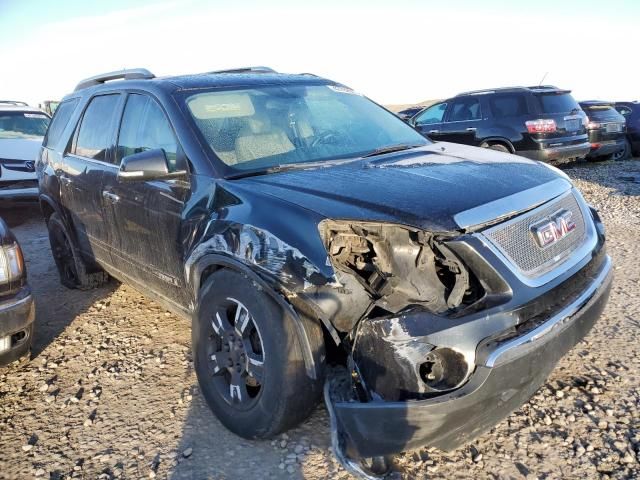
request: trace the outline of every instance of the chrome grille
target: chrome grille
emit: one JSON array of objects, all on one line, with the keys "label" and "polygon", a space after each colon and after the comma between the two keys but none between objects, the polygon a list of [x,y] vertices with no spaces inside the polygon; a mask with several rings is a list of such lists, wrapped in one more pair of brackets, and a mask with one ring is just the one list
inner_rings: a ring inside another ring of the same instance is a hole
[{"label": "chrome grille", "polygon": [[[574,251],[581,247],[586,242],[586,231],[585,218],[576,198],[571,191],[560,198],[507,222],[498,225],[482,232],[485,236],[524,276],[534,278],[550,271],[563,261]],[[572,212],[572,219],[575,223],[575,229],[566,236],[544,249],[538,246],[531,231],[531,226],[549,217],[562,209],[566,209]]]}]

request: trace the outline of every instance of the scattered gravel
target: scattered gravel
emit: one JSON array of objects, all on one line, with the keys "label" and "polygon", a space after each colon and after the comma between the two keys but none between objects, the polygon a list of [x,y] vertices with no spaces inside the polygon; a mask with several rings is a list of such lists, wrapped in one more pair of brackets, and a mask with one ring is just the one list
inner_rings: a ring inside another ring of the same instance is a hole
[{"label": "scattered gravel", "polygon": [[[327,411],[321,405],[303,425],[270,441],[249,441],[237,437],[225,429],[209,411],[198,389],[191,358],[189,326],[127,286],[114,284],[89,292],[70,291],[60,286],[50,252],[46,231],[37,211],[13,208],[0,214],[9,220],[25,251],[31,283],[36,296],[38,316],[34,357],[29,364],[0,369],[0,478],[166,478],[177,479],[260,478],[351,479],[330,453]],[[599,209],[607,227],[609,250],[615,261],[616,277],[609,305],[592,333],[560,362],[548,381],[526,405],[471,445],[449,454],[429,448],[403,454],[395,458],[396,477],[409,479],[438,478],[640,478],[640,265],[637,252],[640,239],[640,162],[635,161],[580,164],[566,170],[591,204]]]}]

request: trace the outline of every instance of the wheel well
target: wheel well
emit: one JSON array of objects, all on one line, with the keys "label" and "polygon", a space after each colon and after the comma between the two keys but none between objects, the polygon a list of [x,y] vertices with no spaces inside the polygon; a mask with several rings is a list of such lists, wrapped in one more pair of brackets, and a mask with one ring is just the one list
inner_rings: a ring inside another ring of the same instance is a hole
[{"label": "wheel well", "polygon": [[46,223],[50,217],[55,211],[53,207],[47,202],[41,199],[40,204],[41,210],[43,214],[45,221]]},{"label": "wheel well", "polygon": [[[288,311],[294,317],[300,341],[303,342],[302,336],[308,336],[302,322],[307,321],[317,322],[322,330],[323,340],[326,349],[327,344],[336,344],[331,340],[331,335],[322,321],[318,318],[313,318],[305,317],[304,313],[298,311],[284,295],[276,290],[270,287],[256,277],[253,281],[264,285],[261,287],[265,290],[270,289],[268,293],[285,313]],[[250,279],[257,274],[250,271],[245,272],[241,266],[226,262],[224,263],[215,263],[208,265],[203,269],[199,279],[197,281],[198,296],[202,287],[210,276],[214,273],[222,269],[227,269],[247,276]],[[315,378],[317,365],[323,359],[314,357],[317,352],[313,352],[307,349],[304,360],[308,375],[312,378]],[[304,343],[308,344],[308,340],[305,339]],[[301,348],[306,349],[301,343]]]},{"label": "wheel well", "polygon": [[504,139],[491,139],[483,141],[482,146],[502,145],[503,146],[507,148],[511,153],[515,153],[515,150],[512,144],[508,140]]}]

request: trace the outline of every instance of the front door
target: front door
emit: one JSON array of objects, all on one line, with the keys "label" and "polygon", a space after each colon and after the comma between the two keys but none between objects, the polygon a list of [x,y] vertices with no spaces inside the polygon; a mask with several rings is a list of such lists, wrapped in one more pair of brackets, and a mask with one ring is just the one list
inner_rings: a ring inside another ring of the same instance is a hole
[{"label": "front door", "polygon": [[115,136],[116,117],[120,108],[121,95],[117,94],[98,95],[91,99],[76,129],[71,147],[64,157],[59,174],[61,189],[61,201],[66,211],[70,212],[71,224],[79,247],[84,257],[91,260],[99,259],[110,264],[109,247],[111,242],[109,226],[105,221],[100,190],[104,171],[109,168]]},{"label": "front door", "polygon": [[434,105],[426,109],[417,115],[413,120],[414,127],[422,134],[428,137],[433,141],[437,141],[441,140],[441,129],[443,124],[444,116],[447,106],[447,102],[442,102]]},{"label": "front door", "polygon": [[[190,191],[187,173],[172,179],[148,180],[120,179],[117,174],[119,170],[115,168],[104,175],[101,194],[115,230],[116,241],[112,253],[115,268],[169,302],[185,308],[188,304],[188,296],[185,288],[183,247],[181,238],[182,215],[185,202]],[[126,100],[115,151],[115,167],[125,156],[153,149],[163,149],[167,158],[169,172],[182,171],[186,169],[184,158],[166,114],[156,100],[147,95],[131,93]]]},{"label": "front door", "polygon": [[440,140],[449,142],[475,146],[479,145],[476,134],[482,120],[481,104],[478,98],[470,96],[465,96],[454,99],[449,105],[445,117],[445,121],[440,128]]}]

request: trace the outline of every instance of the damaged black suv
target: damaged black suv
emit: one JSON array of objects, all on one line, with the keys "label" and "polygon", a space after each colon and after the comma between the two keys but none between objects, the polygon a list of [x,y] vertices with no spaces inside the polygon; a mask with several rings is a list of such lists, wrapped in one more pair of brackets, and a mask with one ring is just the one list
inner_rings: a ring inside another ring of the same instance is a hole
[{"label": "damaged black suv", "polygon": [[295,425],[308,415],[323,393],[332,418],[334,448],[341,459],[355,472],[365,467],[353,459],[374,458],[429,444],[448,451],[471,440],[521,405],[541,386],[559,359],[588,332],[604,308],[610,290],[611,262],[604,249],[604,229],[599,217],[562,172],[548,165],[496,151],[448,143],[431,143],[395,116],[346,86],[308,74],[288,75],[256,68],[157,79],[145,69],[109,73],[85,80],[61,102],[44,141],[37,166],[41,206],[49,228],[52,250],[64,285],[89,289],[115,276],[192,322],[194,364],[205,400],[227,428],[246,438],[267,438]]}]

